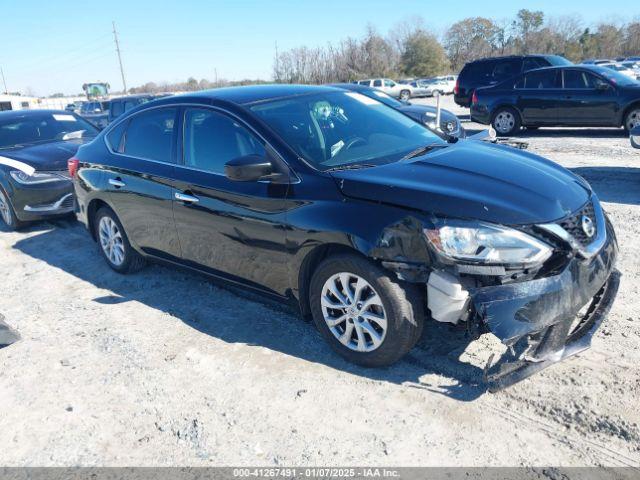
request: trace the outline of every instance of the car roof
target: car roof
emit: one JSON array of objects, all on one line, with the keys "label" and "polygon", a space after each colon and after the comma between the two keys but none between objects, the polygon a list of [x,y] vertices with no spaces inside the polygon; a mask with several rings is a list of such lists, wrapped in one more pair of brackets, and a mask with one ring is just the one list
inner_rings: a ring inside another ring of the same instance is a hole
[{"label": "car roof", "polygon": [[260,85],[233,87],[228,87],[201,91],[173,96],[162,100],[170,103],[175,99],[186,99],[206,101],[207,100],[220,100],[243,105],[281,98],[285,98],[300,95],[334,91],[338,91],[338,89],[326,86],[306,85],[274,84]]},{"label": "car roof", "polygon": [[18,118],[26,116],[32,116],[44,114],[52,114],[69,115],[73,115],[68,111],[64,110],[42,109],[27,109],[23,110],[16,110],[0,111],[0,119],[5,119]]},{"label": "car roof", "polygon": [[525,54],[521,55],[509,55],[490,57],[479,59],[468,62],[469,64],[490,61],[498,60],[513,59],[527,58],[534,57],[559,57],[559,55],[549,54]]}]

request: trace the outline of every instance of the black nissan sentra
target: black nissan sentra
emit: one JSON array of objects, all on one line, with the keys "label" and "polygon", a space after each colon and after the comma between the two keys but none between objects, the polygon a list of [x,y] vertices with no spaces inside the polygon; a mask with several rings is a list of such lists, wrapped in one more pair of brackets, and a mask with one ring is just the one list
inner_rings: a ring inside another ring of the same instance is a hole
[{"label": "black nissan sentra", "polygon": [[73,189],[67,169],[67,160],[74,155],[80,145],[95,137],[99,133],[96,128],[78,116],[67,111],[36,110],[30,111],[9,111],[0,113],[0,219],[11,229],[19,228],[26,222],[72,213],[74,209]]},{"label": "black nissan sentra", "polygon": [[551,161],[526,152],[468,139],[449,143],[422,125],[378,101],[358,93],[330,87],[274,85],[223,89],[156,100],[126,113],[69,161],[81,216],[111,269],[125,274],[139,269],[149,260],[184,266],[296,304],[303,315],[311,315],[322,335],[336,352],[356,364],[372,367],[386,366],[402,358],[416,343],[426,320],[463,324],[474,333],[492,332],[509,347],[501,359],[487,365],[486,375],[492,389],[502,388],[587,347],[613,302],[619,284],[615,266],[617,247],[614,231],[589,184]]}]

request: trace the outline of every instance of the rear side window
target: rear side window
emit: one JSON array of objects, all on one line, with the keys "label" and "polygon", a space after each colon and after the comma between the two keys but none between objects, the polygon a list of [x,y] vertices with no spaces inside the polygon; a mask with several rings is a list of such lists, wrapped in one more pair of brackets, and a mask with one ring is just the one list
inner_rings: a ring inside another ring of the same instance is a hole
[{"label": "rear side window", "polygon": [[558,75],[556,70],[545,70],[532,72],[525,75],[523,75],[516,85],[516,88],[531,89],[547,89],[558,88],[559,84],[556,79]]},{"label": "rear side window", "polygon": [[467,64],[464,68],[461,74],[468,78],[478,80],[488,77],[491,73],[495,65],[495,61],[484,61],[482,62],[478,62]]},{"label": "rear side window", "polygon": [[172,148],[176,125],[175,121],[177,108],[160,108],[146,111],[133,116],[129,122],[126,132],[126,136],[124,148],[124,154],[140,158],[171,163],[172,163]]},{"label": "rear side window", "polygon": [[[108,144],[112,151],[119,153],[122,153],[123,147],[123,143],[124,133],[127,127],[128,122],[126,120],[116,126],[106,135],[106,139]],[[112,105],[115,106],[116,104]]]},{"label": "rear side window", "polygon": [[520,61],[515,59],[511,59],[507,60],[502,60],[497,62],[493,70],[492,74],[493,80],[501,80],[506,79],[520,73],[521,65]]},{"label": "rear side window", "polygon": [[543,67],[550,66],[548,62],[541,58],[532,58],[528,57],[523,59],[523,71],[527,71]]},{"label": "rear side window", "polygon": [[375,80],[374,79],[373,86],[376,87],[381,87],[382,85],[382,81],[379,79]]},{"label": "rear side window", "polygon": [[360,81],[357,83],[364,86],[368,86],[370,85],[370,81],[369,80],[363,80],[365,81]]},{"label": "rear side window", "polygon": [[224,174],[224,165],[232,159],[252,154],[264,156],[265,150],[261,142],[243,126],[235,120],[225,115],[209,109],[190,109],[185,112],[184,127],[184,160],[186,166],[220,174]]}]

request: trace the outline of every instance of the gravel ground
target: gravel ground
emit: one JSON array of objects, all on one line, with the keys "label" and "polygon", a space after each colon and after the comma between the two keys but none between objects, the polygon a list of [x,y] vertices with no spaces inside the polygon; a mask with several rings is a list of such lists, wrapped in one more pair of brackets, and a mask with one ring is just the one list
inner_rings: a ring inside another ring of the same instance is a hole
[{"label": "gravel ground", "polygon": [[[619,295],[610,315],[587,352],[548,369],[496,395],[485,392],[479,380],[484,363],[499,346],[489,335],[474,341],[448,326],[429,325],[419,345],[407,358],[389,369],[369,370],[355,367],[332,355],[312,326],[284,308],[235,291],[217,287],[205,278],[154,265],[133,276],[118,276],[106,266],[84,228],[69,220],[41,223],[19,233],[0,232],[0,314],[23,338],[0,352],[0,466],[241,465],[462,465],[466,466],[597,465],[640,467],[639,359],[640,235],[640,151],[633,150],[621,131],[601,129],[549,129],[522,135],[532,150],[569,167],[591,182],[615,224],[621,249],[619,267],[623,275]],[[442,103],[461,115],[468,130],[480,130],[447,96]]]}]

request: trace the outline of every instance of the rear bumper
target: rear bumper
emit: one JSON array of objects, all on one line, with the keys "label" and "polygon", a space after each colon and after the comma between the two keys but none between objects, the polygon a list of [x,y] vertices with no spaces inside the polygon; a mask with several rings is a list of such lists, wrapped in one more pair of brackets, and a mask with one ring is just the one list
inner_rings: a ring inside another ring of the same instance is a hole
[{"label": "rear bumper", "polygon": [[[613,229],[607,225],[607,241],[598,253],[587,261],[575,256],[560,274],[525,282],[492,287],[479,288],[472,292],[473,309],[490,331],[510,348],[495,365],[486,365],[485,378],[491,391],[496,391],[511,385],[550,365],[589,348],[593,336],[610,310],[617,293],[620,275],[615,269],[618,248]],[[586,311],[579,318],[577,313],[587,306]]]},{"label": "rear bumper", "polygon": [[462,107],[469,107],[470,105],[470,96],[466,96],[458,95],[454,94],[454,102],[458,105]]},{"label": "rear bumper", "polygon": [[475,104],[470,106],[470,116],[472,121],[483,124],[487,124],[491,123],[491,116],[490,112],[487,107],[479,104]]}]

